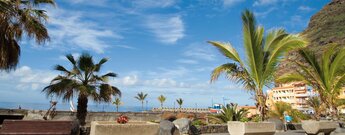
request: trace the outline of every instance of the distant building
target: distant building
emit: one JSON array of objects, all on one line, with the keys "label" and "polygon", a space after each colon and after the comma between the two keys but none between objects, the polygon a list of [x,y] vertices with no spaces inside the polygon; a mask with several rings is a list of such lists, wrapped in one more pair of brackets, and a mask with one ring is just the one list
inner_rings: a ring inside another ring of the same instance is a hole
[{"label": "distant building", "polygon": [[268,95],[266,104],[269,108],[273,108],[274,110],[273,106],[275,102],[282,101],[291,104],[292,108],[299,110],[303,112],[308,113],[312,112],[312,108],[308,106],[306,100],[311,96],[316,94],[312,91],[308,90],[308,88],[304,83],[300,82],[294,82],[292,83],[280,84],[276,86],[276,87],[272,89],[267,91],[267,95]]},{"label": "distant building", "polygon": [[242,109],[242,108],[247,110],[248,112],[247,117],[252,117],[256,115],[259,115],[259,111],[257,110],[256,106],[239,106],[238,109]]}]

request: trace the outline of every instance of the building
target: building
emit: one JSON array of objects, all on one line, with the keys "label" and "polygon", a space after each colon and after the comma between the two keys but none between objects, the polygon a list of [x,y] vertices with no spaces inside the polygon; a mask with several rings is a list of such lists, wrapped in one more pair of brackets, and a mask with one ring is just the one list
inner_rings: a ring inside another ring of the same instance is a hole
[{"label": "building", "polygon": [[267,91],[267,105],[269,108],[273,108],[274,103],[280,101],[282,101],[291,104],[292,108],[299,110],[303,112],[308,113],[312,112],[312,108],[310,108],[307,104],[306,100],[311,96],[315,94],[315,93],[309,90],[308,89],[307,85],[301,82],[294,82],[292,83],[280,84],[276,87],[272,89]]}]

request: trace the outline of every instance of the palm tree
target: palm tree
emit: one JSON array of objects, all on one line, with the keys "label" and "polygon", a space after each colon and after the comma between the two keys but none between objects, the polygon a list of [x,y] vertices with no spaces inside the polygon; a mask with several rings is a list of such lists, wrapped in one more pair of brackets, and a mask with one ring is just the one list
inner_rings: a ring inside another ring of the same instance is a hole
[{"label": "palm tree", "polygon": [[161,108],[163,108],[163,103],[164,103],[166,99],[167,98],[162,95],[161,94],[158,98],[159,101],[161,105]]},{"label": "palm tree", "polygon": [[253,93],[254,98],[256,102],[256,105],[260,111],[262,120],[266,119],[265,118],[266,110],[266,96],[263,92],[263,88],[270,85],[273,80],[274,75],[277,69],[279,63],[282,58],[287,51],[304,47],[305,46],[305,42],[302,38],[297,35],[288,34],[282,29],[275,30],[267,32],[267,36],[264,36],[264,28],[256,25],[256,21],[254,16],[252,12],[245,10],[242,14],[244,47],[245,49],[246,59],[244,60],[241,59],[238,53],[231,44],[212,41],[209,41],[210,44],[214,46],[227,58],[233,61],[232,63],[227,63],[220,66],[214,69],[211,75],[211,82],[215,82],[222,73],[225,73],[227,78],[230,80],[243,85],[245,89]]},{"label": "palm tree", "polygon": [[114,102],[113,103],[115,106],[116,104],[116,109],[117,113],[118,111],[119,106],[123,104],[123,101],[122,103],[120,98],[115,98]]},{"label": "palm tree", "polygon": [[319,97],[315,96],[312,96],[314,97],[310,97],[307,101],[306,99],[306,102],[309,106],[313,108],[314,112],[314,118],[317,120],[319,120],[321,114],[324,109],[325,109],[321,102]]},{"label": "palm tree", "polygon": [[225,123],[229,121],[239,121],[243,118],[248,114],[248,111],[245,109],[244,108],[238,109],[238,105],[236,104],[229,104],[227,105],[222,107],[222,109],[221,114],[213,115],[208,116],[208,118],[215,120],[220,123]]},{"label": "palm tree", "polygon": [[138,95],[134,97],[139,100],[142,104],[142,112],[144,109],[144,102],[148,94],[143,94],[145,93],[141,92],[137,94]]},{"label": "palm tree", "polygon": [[177,99],[176,101],[179,105],[179,109],[181,110],[183,102],[183,99],[181,98]]},{"label": "palm tree", "polygon": [[276,102],[271,110],[269,110],[269,116],[274,118],[278,118],[283,121],[284,119],[284,113],[285,113],[289,114],[292,118],[292,121],[295,122],[301,122],[299,121],[309,119],[309,117],[298,110],[297,109],[293,109],[291,105],[290,104],[285,102],[279,101],[280,102]]},{"label": "palm tree", "polygon": [[9,70],[14,69],[17,65],[19,60],[20,52],[20,47],[18,42],[22,39],[24,35],[29,38],[34,38],[37,43],[41,44],[49,40],[49,35],[44,23],[47,22],[48,16],[46,13],[46,11],[38,8],[42,5],[50,5],[55,6],[54,0],[0,0],[0,61],[0,70]]},{"label": "palm tree", "polygon": [[280,120],[284,120],[284,113],[286,113],[291,110],[292,110],[292,106],[289,104],[285,102],[280,101],[275,103],[274,104],[273,109],[272,107],[270,111],[269,109],[269,116],[272,117],[279,118]]},{"label": "palm tree", "polygon": [[109,77],[116,77],[116,74],[111,72],[103,75],[98,75],[103,64],[109,60],[105,58],[101,59],[98,63],[94,63],[92,56],[86,53],[84,53],[76,59],[70,54],[66,55],[66,57],[70,62],[72,66],[72,69],[68,70],[64,67],[60,65],[55,65],[55,70],[63,72],[62,74],[57,76],[51,81],[50,85],[44,88],[42,92],[45,92],[48,96],[53,94],[62,98],[65,102],[74,98],[72,97],[78,96],[77,115],[81,125],[85,125],[85,120],[87,113],[87,105],[89,98],[99,103],[102,102],[111,102],[111,97],[116,95],[121,96],[121,93],[119,89],[115,87],[108,84],[107,81]]},{"label": "palm tree", "polygon": [[301,81],[310,86],[318,92],[321,102],[328,106],[329,110],[334,117],[337,113],[337,104],[338,98],[340,91],[345,85],[345,48],[335,44],[331,44],[328,49],[321,54],[321,56],[317,56],[315,53],[305,49],[299,50],[298,54],[303,62],[297,61],[293,61],[298,67],[293,74],[286,74],[278,78],[276,82],[284,83],[288,82]]}]

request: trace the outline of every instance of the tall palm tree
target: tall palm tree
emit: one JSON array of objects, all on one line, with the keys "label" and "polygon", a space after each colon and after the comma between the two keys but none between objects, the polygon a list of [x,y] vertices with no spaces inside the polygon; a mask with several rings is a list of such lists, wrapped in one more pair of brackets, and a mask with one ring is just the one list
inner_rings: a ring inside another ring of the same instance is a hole
[{"label": "tall palm tree", "polygon": [[312,88],[318,92],[321,101],[330,108],[329,110],[334,117],[337,113],[337,104],[338,98],[340,91],[345,85],[345,48],[335,44],[331,44],[328,49],[321,54],[321,56],[317,56],[315,53],[305,49],[301,49],[298,53],[303,62],[297,61],[293,61],[298,67],[293,74],[287,74],[282,76],[277,79],[277,82],[283,83],[297,81],[301,81],[312,87]]},{"label": "tall palm tree", "polygon": [[176,101],[179,105],[179,109],[181,110],[183,102],[183,99],[181,98],[177,99],[176,100]]},{"label": "tall palm tree", "polygon": [[158,97],[158,99],[161,105],[161,108],[163,108],[163,103],[165,102],[166,98],[165,96],[161,95]]},{"label": "tall palm tree", "polygon": [[50,85],[44,88],[43,90],[48,96],[53,94],[61,98],[65,101],[70,100],[76,96],[78,96],[77,115],[81,125],[85,125],[85,120],[87,113],[87,105],[89,98],[97,102],[111,102],[111,97],[116,95],[121,96],[121,93],[119,89],[115,87],[108,84],[107,81],[109,77],[116,77],[116,74],[111,72],[103,75],[98,75],[103,64],[109,60],[105,58],[101,59],[98,63],[94,63],[92,56],[86,53],[84,53],[76,59],[70,54],[66,55],[66,57],[70,62],[72,66],[72,69],[68,70],[61,65],[55,65],[55,70],[63,72],[51,81]]},{"label": "tall palm tree", "polygon": [[146,94],[142,92],[141,92],[137,94],[138,95],[134,97],[139,100],[142,104],[142,112],[144,109],[144,102],[148,94]]},{"label": "tall palm tree", "polygon": [[243,31],[243,45],[245,49],[245,55],[246,59],[244,60],[241,59],[238,53],[232,45],[228,43],[224,43],[212,41],[209,41],[210,44],[214,46],[227,58],[233,61],[232,63],[227,63],[220,66],[214,69],[211,75],[211,82],[215,82],[222,73],[225,73],[228,79],[235,82],[243,85],[245,89],[246,89],[253,93],[254,98],[256,101],[256,105],[260,111],[262,120],[264,121],[267,107],[265,106],[266,100],[266,96],[263,92],[263,88],[270,85],[273,80],[273,78],[278,66],[277,66],[284,55],[287,51],[304,47],[305,46],[305,42],[302,38],[297,35],[288,34],[282,29],[275,30],[267,32],[267,36],[264,36],[264,28],[256,25],[256,21],[253,13],[247,10],[242,13]]},{"label": "tall palm tree", "polygon": [[115,98],[114,102],[113,103],[115,106],[116,104],[116,110],[118,113],[119,106],[123,104],[123,101],[122,103],[120,98]]},{"label": "tall palm tree", "polygon": [[39,45],[49,40],[48,32],[44,24],[47,21],[48,17],[45,10],[39,9],[40,5],[50,5],[55,6],[54,0],[0,0],[0,70],[9,70],[13,69],[17,66],[19,59],[20,54],[20,50],[19,41],[25,36],[29,38],[34,38]]}]

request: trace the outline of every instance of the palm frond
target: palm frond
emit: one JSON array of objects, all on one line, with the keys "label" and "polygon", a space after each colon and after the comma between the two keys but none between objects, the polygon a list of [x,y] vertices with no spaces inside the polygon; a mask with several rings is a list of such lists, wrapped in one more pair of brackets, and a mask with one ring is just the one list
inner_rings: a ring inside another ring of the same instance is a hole
[{"label": "palm frond", "polygon": [[79,56],[77,63],[78,67],[81,71],[88,72],[89,72],[94,69],[94,65],[95,66],[93,61],[93,57],[88,53],[83,52],[81,56]]},{"label": "palm frond", "polygon": [[237,52],[232,46],[232,45],[228,43],[229,44],[226,44],[214,41],[209,41],[207,42],[216,47],[217,47],[218,50],[226,57],[227,57],[232,60],[241,64],[242,64],[242,62],[240,58],[238,53]]},{"label": "palm frond", "polygon": [[66,69],[66,68],[61,65],[56,65],[54,68],[55,70],[63,72],[68,75],[69,75],[72,73]]},{"label": "palm frond", "polygon": [[236,73],[240,72],[238,66],[234,63],[227,63],[225,64],[224,64],[214,69],[211,74],[211,82],[213,82],[218,79],[221,74],[224,73],[231,73],[238,74]]},{"label": "palm frond", "polygon": [[307,81],[305,77],[300,74],[294,73],[296,74],[288,74],[278,77],[276,80],[277,83],[284,83],[299,82],[309,83],[308,84],[310,83],[305,81]]}]

